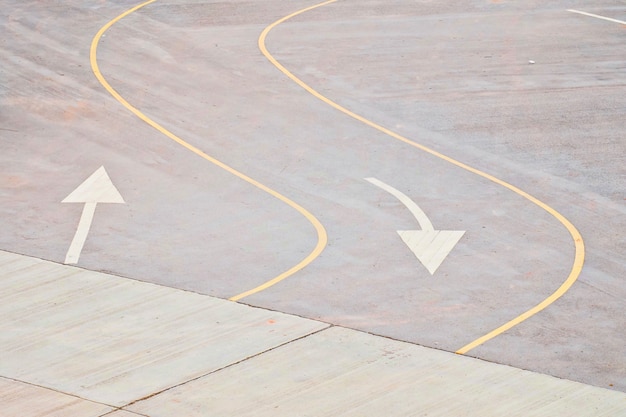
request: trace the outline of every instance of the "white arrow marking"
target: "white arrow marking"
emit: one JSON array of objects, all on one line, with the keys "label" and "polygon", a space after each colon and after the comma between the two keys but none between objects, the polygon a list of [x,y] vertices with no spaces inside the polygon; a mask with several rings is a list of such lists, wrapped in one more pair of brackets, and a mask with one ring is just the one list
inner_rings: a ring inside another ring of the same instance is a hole
[{"label": "white arrow marking", "polygon": [[624,21],[607,17],[590,13],[582,11],[571,9],[569,9],[566,11],[579,14],[604,20],[612,22],[626,25],[626,21]]},{"label": "white arrow marking", "polygon": [[116,188],[112,183],[104,167],[101,167],[88,178],[63,200],[62,203],[83,203],[85,204],[76,233],[71,243],[65,259],[65,264],[76,264],[78,261],[92,222],[97,204],[100,203],[125,203],[123,199]]},{"label": "white arrow marking", "polygon": [[432,276],[444,260],[465,233],[465,231],[455,231],[435,230],[431,222],[421,208],[407,196],[398,190],[375,178],[366,178],[367,181],[391,194],[407,207],[419,224],[422,230],[396,231],[422,264],[426,267]]}]

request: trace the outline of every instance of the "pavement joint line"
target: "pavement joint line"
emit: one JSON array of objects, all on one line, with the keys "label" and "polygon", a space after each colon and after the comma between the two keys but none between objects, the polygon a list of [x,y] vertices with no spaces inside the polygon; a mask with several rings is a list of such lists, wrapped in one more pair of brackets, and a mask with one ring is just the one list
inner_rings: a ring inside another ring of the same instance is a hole
[{"label": "pavement joint line", "polygon": [[[163,288],[172,289],[178,291],[197,295],[205,297],[219,299],[225,301],[229,299],[212,295],[181,288],[173,287],[158,283],[143,280],[118,274],[105,270],[92,270],[76,265],[70,265],[57,261],[34,256],[3,249],[0,249],[0,253],[5,253],[38,261],[45,263],[50,263],[63,268],[68,269],[75,270],[72,275],[78,274],[82,272],[86,272],[103,274],[109,276],[137,282],[148,285]],[[269,308],[256,306],[245,302],[240,302],[241,305],[254,309],[290,315],[291,316],[314,321],[325,324],[329,326],[336,326],[332,323],[326,322],[322,320],[313,319],[300,315],[285,312],[278,310],[274,310]],[[20,269],[20,270],[29,268],[33,265],[30,265]],[[13,271],[10,273],[17,272],[18,271]]]},{"label": "pavement joint line", "polygon": [[[328,325],[323,328],[304,335],[285,342],[265,350],[241,359],[206,373],[187,380],[171,386],[133,401],[120,407],[122,410],[135,404],[149,399],[171,390],[185,385],[232,367],[240,364],[275,350],[293,343],[315,335],[337,326],[327,323],[321,322]],[[262,308],[262,310],[269,311],[274,311],[272,310]]]},{"label": "pavement joint line", "polygon": [[[228,301],[228,298],[203,293],[187,289],[167,286],[167,285],[153,282],[134,277],[130,277],[104,269],[100,270],[94,270],[85,268],[78,265],[69,265],[59,261],[39,257],[7,250],[3,249],[0,249],[0,253],[5,252],[14,255],[21,256],[47,263],[51,263],[55,265],[64,267],[75,270],[70,275],[66,275],[59,279],[68,278],[82,272],[98,273],[114,277],[132,281],[161,288],[174,289],[182,292]],[[274,310],[243,303],[238,303],[252,308],[280,313],[285,313],[278,310]],[[306,317],[289,314],[291,315],[305,319],[312,320]],[[25,267],[19,270],[30,268],[31,266]],[[17,272],[18,271],[13,271],[10,273]],[[319,320],[313,320],[316,321],[323,322]]]},{"label": "pavement joint line", "polygon": [[[9,251],[10,250],[0,249],[0,253],[6,253],[39,261],[74,270],[70,275],[65,275],[59,279],[65,279],[83,272],[103,274],[109,276],[148,285],[166,289],[172,289],[177,291],[225,301],[229,301],[228,298],[176,287],[172,287],[162,284],[122,275],[106,270],[95,270],[89,269],[76,265],[69,265],[62,262],[56,261],[21,253]],[[290,316],[325,324],[329,327],[342,327],[326,321],[318,319],[313,319],[305,316],[264,307],[258,306],[244,302],[236,303],[253,309],[276,313],[285,314]],[[368,332],[356,329],[345,327],[347,329],[368,333]],[[369,333],[376,336],[385,337],[373,333]],[[29,268],[30,266],[20,269],[20,270]],[[390,338],[392,341],[397,339]]]},{"label": "pavement joint line", "polygon": [[30,386],[58,393],[67,396],[78,399],[82,401],[98,404],[109,407],[115,409],[110,412],[106,413],[109,414],[116,411],[122,410],[117,406],[98,401],[82,397],[73,393],[64,391],[54,388],[42,385],[8,376],[0,375],[0,378]]},{"label": "pavement joint line", "polygon": [[141,417],[152,417],[145,414],[139,413],[135,411],[126,410],[122,408],[117,408],[100,416],[98,417],[103,417],[112,416],[119,412],[122,412],[134,415]]}]

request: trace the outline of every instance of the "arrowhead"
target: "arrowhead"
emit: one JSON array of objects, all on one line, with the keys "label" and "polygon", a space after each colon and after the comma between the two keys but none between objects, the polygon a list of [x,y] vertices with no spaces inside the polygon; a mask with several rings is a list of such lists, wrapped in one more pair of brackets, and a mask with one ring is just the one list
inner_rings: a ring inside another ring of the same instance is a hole
[{"label": "arrowhead", "polygon": [[62,201],[64,203],[125,203],[118,191],[111,181],[104,167],[101,167],[88,178]]},{"label": "arrowhead", "polygon": [[448,231],[426,230],[411,230],[409,231],[398,231],[399,235],[419,260],[428,270],[432,276],[444,260],[465,233],[464,231]]}]

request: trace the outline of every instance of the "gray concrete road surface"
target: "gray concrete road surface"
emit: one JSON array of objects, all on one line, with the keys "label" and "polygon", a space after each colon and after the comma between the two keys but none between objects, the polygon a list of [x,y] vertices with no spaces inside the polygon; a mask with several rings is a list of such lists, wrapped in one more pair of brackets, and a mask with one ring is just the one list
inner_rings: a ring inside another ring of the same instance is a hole
[{"label": "gray concrete road surface", "polygon": [[[61,201],[102,165],[125,204],[98,203],[77,266],[227,299],[268,282],[308,259],[306,266],[277,284],[243,298],[239,302],[453,352],[536,306],[572,277],[578,280],[546,309],[466,353],[473,357],[626,392],[626,355],[623,348],[626,323],[626,182],[624,133],[626,106],[626,30],[623,24],[567,10],[576,10],[625,21],[626,7],[621,1],[564,1],[546,2],[472,1],[340,0],[292,17],[267,33],[266,48],[285,69],[318,92],[318,98],[293,82],[261,53],[257,41],[264,28],[279,19],[315,3],[308,1],[155,1],[117,21],[96,40],[98,70],[120,97],[112,97],[92,71],[92,42],[100,29],[138,1],[50,2],[5,0],[0,15],[0,249],[64,263],[85,205]],[[364,179],[375,177],[417,205],[436,230],[465,232],[450,251],[432,275],[397,233],[429,229],[402,199]],[[360,120],[339,111],[333,103],[358,115]],[[449,159],[423,151],[421,145],[441,153]],[[143,121],[128,108],[142,112]]]}]

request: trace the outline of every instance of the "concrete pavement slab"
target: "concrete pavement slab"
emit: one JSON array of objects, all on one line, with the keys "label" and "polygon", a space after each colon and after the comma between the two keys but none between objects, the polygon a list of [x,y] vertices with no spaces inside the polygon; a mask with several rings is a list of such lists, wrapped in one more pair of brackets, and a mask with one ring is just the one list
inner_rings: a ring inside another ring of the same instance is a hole
[{"label": "concrete pavement slab", "polygon": [[121,406],[231,364],[324,328],[326,324],[270,311],[252,308],[226,301],[182,291],[10,254],[5,252],[0,258],[0,354],[0,375],[66,392],[83,398],[116,406]]},{"label": "concrete pavement slab", "polygon": [[92,417],[98,417],[113,410],[111,407],[82,399],[52,390],[0,377],[0,414],[7,417],[17,416],[22,417],[65,417],[69,416]]},{"label": "concrete pavement slab", "polygon": [[224,415],[315,415],[404,416],[408,415],[523,416],[613,416],[626,414],[626,394],[613,391],[339,327],[204,296],[0,251],[0,387],[4,416],[66,415],[131,417],[137,415],[154,417]]},{"label": "concrete pavement slab", "polygon": [[392,340],[338,327],[333,327],[176,388],[131,406],[132,410],[155,417],[225,415],[250,416],[480,416],[613,416],[626,414],[626,395],[621,393],[432,349]]}]

